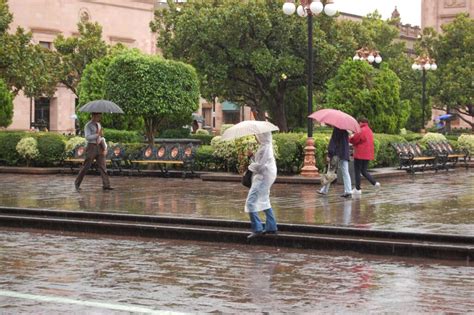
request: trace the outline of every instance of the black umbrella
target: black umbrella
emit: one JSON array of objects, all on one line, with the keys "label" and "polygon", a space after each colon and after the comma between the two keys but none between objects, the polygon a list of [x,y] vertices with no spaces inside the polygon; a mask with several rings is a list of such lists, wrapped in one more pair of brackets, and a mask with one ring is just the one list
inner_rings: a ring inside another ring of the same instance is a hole
[{"label": "black umbrella", "polygon": [[83,106],[78,110],[82,112],[99,113],[118,113],[122,114],[124,113],[122,109],[117,105],[114,103],[110,101],[104,100],[96,100],[88,103]]}]

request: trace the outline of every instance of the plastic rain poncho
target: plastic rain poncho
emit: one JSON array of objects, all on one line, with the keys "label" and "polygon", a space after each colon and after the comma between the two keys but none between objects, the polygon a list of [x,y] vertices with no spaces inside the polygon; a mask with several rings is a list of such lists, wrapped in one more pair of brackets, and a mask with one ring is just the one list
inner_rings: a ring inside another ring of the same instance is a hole
[{"label": "plastic rain poncho", "polygon": [[270,189],[276,178],[277,172],[276,162],[274,157],[271,131],[266,133],[256,135],[256,136],[260,144],[259,148],[254,156],[254,159],[247,169],[253,171],[252,184],[248,194],[245,206],[245,212],[256,212],[265,210],[271,208],[270,199]]}]

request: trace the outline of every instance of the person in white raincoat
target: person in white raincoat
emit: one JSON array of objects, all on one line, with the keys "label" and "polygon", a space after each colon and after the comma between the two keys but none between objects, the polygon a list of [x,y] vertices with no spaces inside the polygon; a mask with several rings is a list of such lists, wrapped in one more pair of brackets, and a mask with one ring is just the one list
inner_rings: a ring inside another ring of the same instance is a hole
[{"label": "person in white raincoat", "polygon": [[[276,178],[277,172],[276,162],[274,156],[271,132],[261,134],[257,134],[256,138],[260,146],[255,155],[251,157],[251,163],[248,168],[253,174],[251,187],[248,194],[245,206],[245,212],[249,213],[251,223],[252,233],[248,237],[249,239],[254,238],[263,234],[275,234],[277,231],[277,225],[270,201],[270,189]],[[266,219],[265,227],[263,226],[258,214],[261,211],[265,211]]]}]

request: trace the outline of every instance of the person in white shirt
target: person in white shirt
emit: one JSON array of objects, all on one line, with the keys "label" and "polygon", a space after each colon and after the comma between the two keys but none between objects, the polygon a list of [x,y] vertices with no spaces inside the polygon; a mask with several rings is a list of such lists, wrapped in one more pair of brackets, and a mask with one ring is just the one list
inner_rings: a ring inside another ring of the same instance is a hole
[{"label": "person in white shirt", "polygon": [[86,157],[83,165],[75,181],[75,186],[76,190],[80,191],[80,186],[85,175],[92,165],[93,161],[96,160],[98,169],[102,178],[103,186],[103,190],[114,190],[110,185],[109,178],[107,174],[105,156],[106,156],[107,148],[103,134],[103,130],[100,124],[102,113],[92,113],[90,121],[84,126],[85,137],[87,141],[86,153]]}]

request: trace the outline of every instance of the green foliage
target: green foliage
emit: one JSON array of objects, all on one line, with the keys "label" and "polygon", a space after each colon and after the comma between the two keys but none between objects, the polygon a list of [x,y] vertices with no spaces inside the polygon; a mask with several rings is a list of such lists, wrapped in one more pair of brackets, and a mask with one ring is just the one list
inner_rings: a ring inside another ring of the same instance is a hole
[{"label": "green foliage", "polygon": [[465,149],[469,151],[470,155],[474,155],[474,135],[470,134],[463,134],[457,139],[459,149]]},{"label": "green foliage", "polygon": [[73,137],[67,140],[65,144],[65,152],[66,154],[74,149],[76,146],[81,145],[86,145],[87,143],[86,139],[82,137],[76,136],[77,137]]},{"label": "green foliage", "polygon": [[143,137],[136,131],[119,130],[111,129],[104,128],[104,136],[106,140],[114,143],[126,143],[141,142],[143,141]]},{"label": "green foliage", "polygon": [[178,128],[174,129],[169,129],[162,131],[159,135],[160,138],[171,138],[175,139],[184,138],[189,138],[190,136],[190,129],[188,128]]},{"label": "green foliage", "polygon": [[23,132],[18,132],[0,131],[0,160],[5,162],[8,165],[15,165],[21,157],[16,150],[16,146],[21,139],[23,137],[29,133]]},{"label": "green foliage", "polygon": [[13,102],[12,97],[4,81],[0,78],[0,127],[7,127],[12,123],[13,113]]},{"label": "green foliage", "polygon": [[61,72],[61,82],[74,93],[79,96],[77,88],[85,68],[88,64],[97,59],[104,57],[107,53],[107,45],[102,38],[102,28],[98,23],[84,22],[81,21],[78,25],[79,36],[74,36],[67,38],[60,34],[54,41],[54,45],[60,58]]},{"label": "green foliage", "polygon": [[200,146],[199,146],[196,152],[195,164],[197,169],[200,170],[209,170],[213,165],[215,170],[217,167],[214,156],[214,150],[212,146],[208,145],[202,145]]},{"label": "green foliage", "polygon": [[31,134],[36,140],[37,138],[39,155],[35,161],[39,165],[48,166],[57,164],[61,161],[64,156],[65,148],[65,136],[56,133],[44,132]]},{"label": "green foliage", "polygon": [[474,76],[474,19],[467,13],[460,13],[451,23],[442,25],[443,33],[439,35],[439,40],[434,43],[436,53],[435,57],[439,68],[434,72],[438,78],[436,87],[433,91],[438,101],[446,108],[449,113],[452,110],[471,116],[471,119],[462,119],[474,129],[474,124],[472,118],[474,115],[474,88],[472,79]]},{"label": "green foliage", "polygon": [[415,142],[420,141],[423,137],[423,135],[419,133],[418,133],[408,132],[410,133],[402,134],[400,135],[408,142]]},{"label": "green foliage", "polygon": [[395,151],[392,146],[392,143],[402,143],[407,141],[403,137],[398,135],[378,134],[374,134],[374,143],[377,142],[379,143],[379,148],[374,160],[373,165],[378,167],[382,167],[391,166],[397,165],[398,159]]},{"label": "green foliage", "polygon": [[16,146],[16,150],[21,157],[27,161],[27,166],[31,165],[30,164],[30,161],[36,159],[40,154],[38,149],[38,145],[37,140],[31,137],[25,137],[20,140]]},{"label": "green foliage", "polygon": [[[331,135],[329,134],[324,133],[324,134],[315,133],[313,136],[315,144],[314,144],[316,151],[315,150],[316,167],[320,170],[318,171],[323,172],[325,168],[326,162],[327,152],[329,141]],[[303,147],[305,146],[306,136],[302,136],[303,141]]]},{"label": "green foliage", "polygon": [[409,103],[400,100],[400,81],[394,72],[384,65],[377,69],[362,61],[353,61],[349,58],[339,69],[335,77],[328,82],[327,101],[325,106],[329,108],[333,108],[341,110],[355,117],[360,116],[364,116],[368,118],[374,131],[393,134],[398,133],[399,129],[405,126],[409,113]]},{"label": "green foliage", "polygon": [[106,78],[106,98],[120,105],[125,113],[134,117],[143,117],[147,137],[151,143],[160,124],[164,121],[177,121],[182,122],[183,117],[191,117],[193,112],[197,110],[199,103],[199,84],[195,70],[190,66],[180,62],[166,60],[158,56],[147,56],[133,51],[117,56],[108,67]]},{"label": "green foliage", "polygon": [[278,155],[277,164],[278,170],[287,173],[297,173],[301,167],[304,159],[303,150],[304,144],[302,140],[302,135],[297,133],[277,133],[272,136],[278,148]]},{"label": "green foliage", "polygon": [[200,140],[203,145],[210,145],[211,143],[211,141],[214,136],[212,135],[206,135],[196,134],[192,134],[190,135],[191,139],[196,139]]},{"label": "green foliage", "polygon": [[0,0],[0,35],[1,35],[7,31],[10,24],[13,18],[13,16],[9,11],[7,0]]},{"label": "green foliage", "polygon": [[197,135],[209,135],[209,131],[204,129],[198,129],[196,132]]},{"label": "green foliage", "polygon": [[421,144],[425,144],[429,142],[434,142],[445,141],[447,140],[445,136],[443,134],[437,133],[426,133],[420,141]]}]

